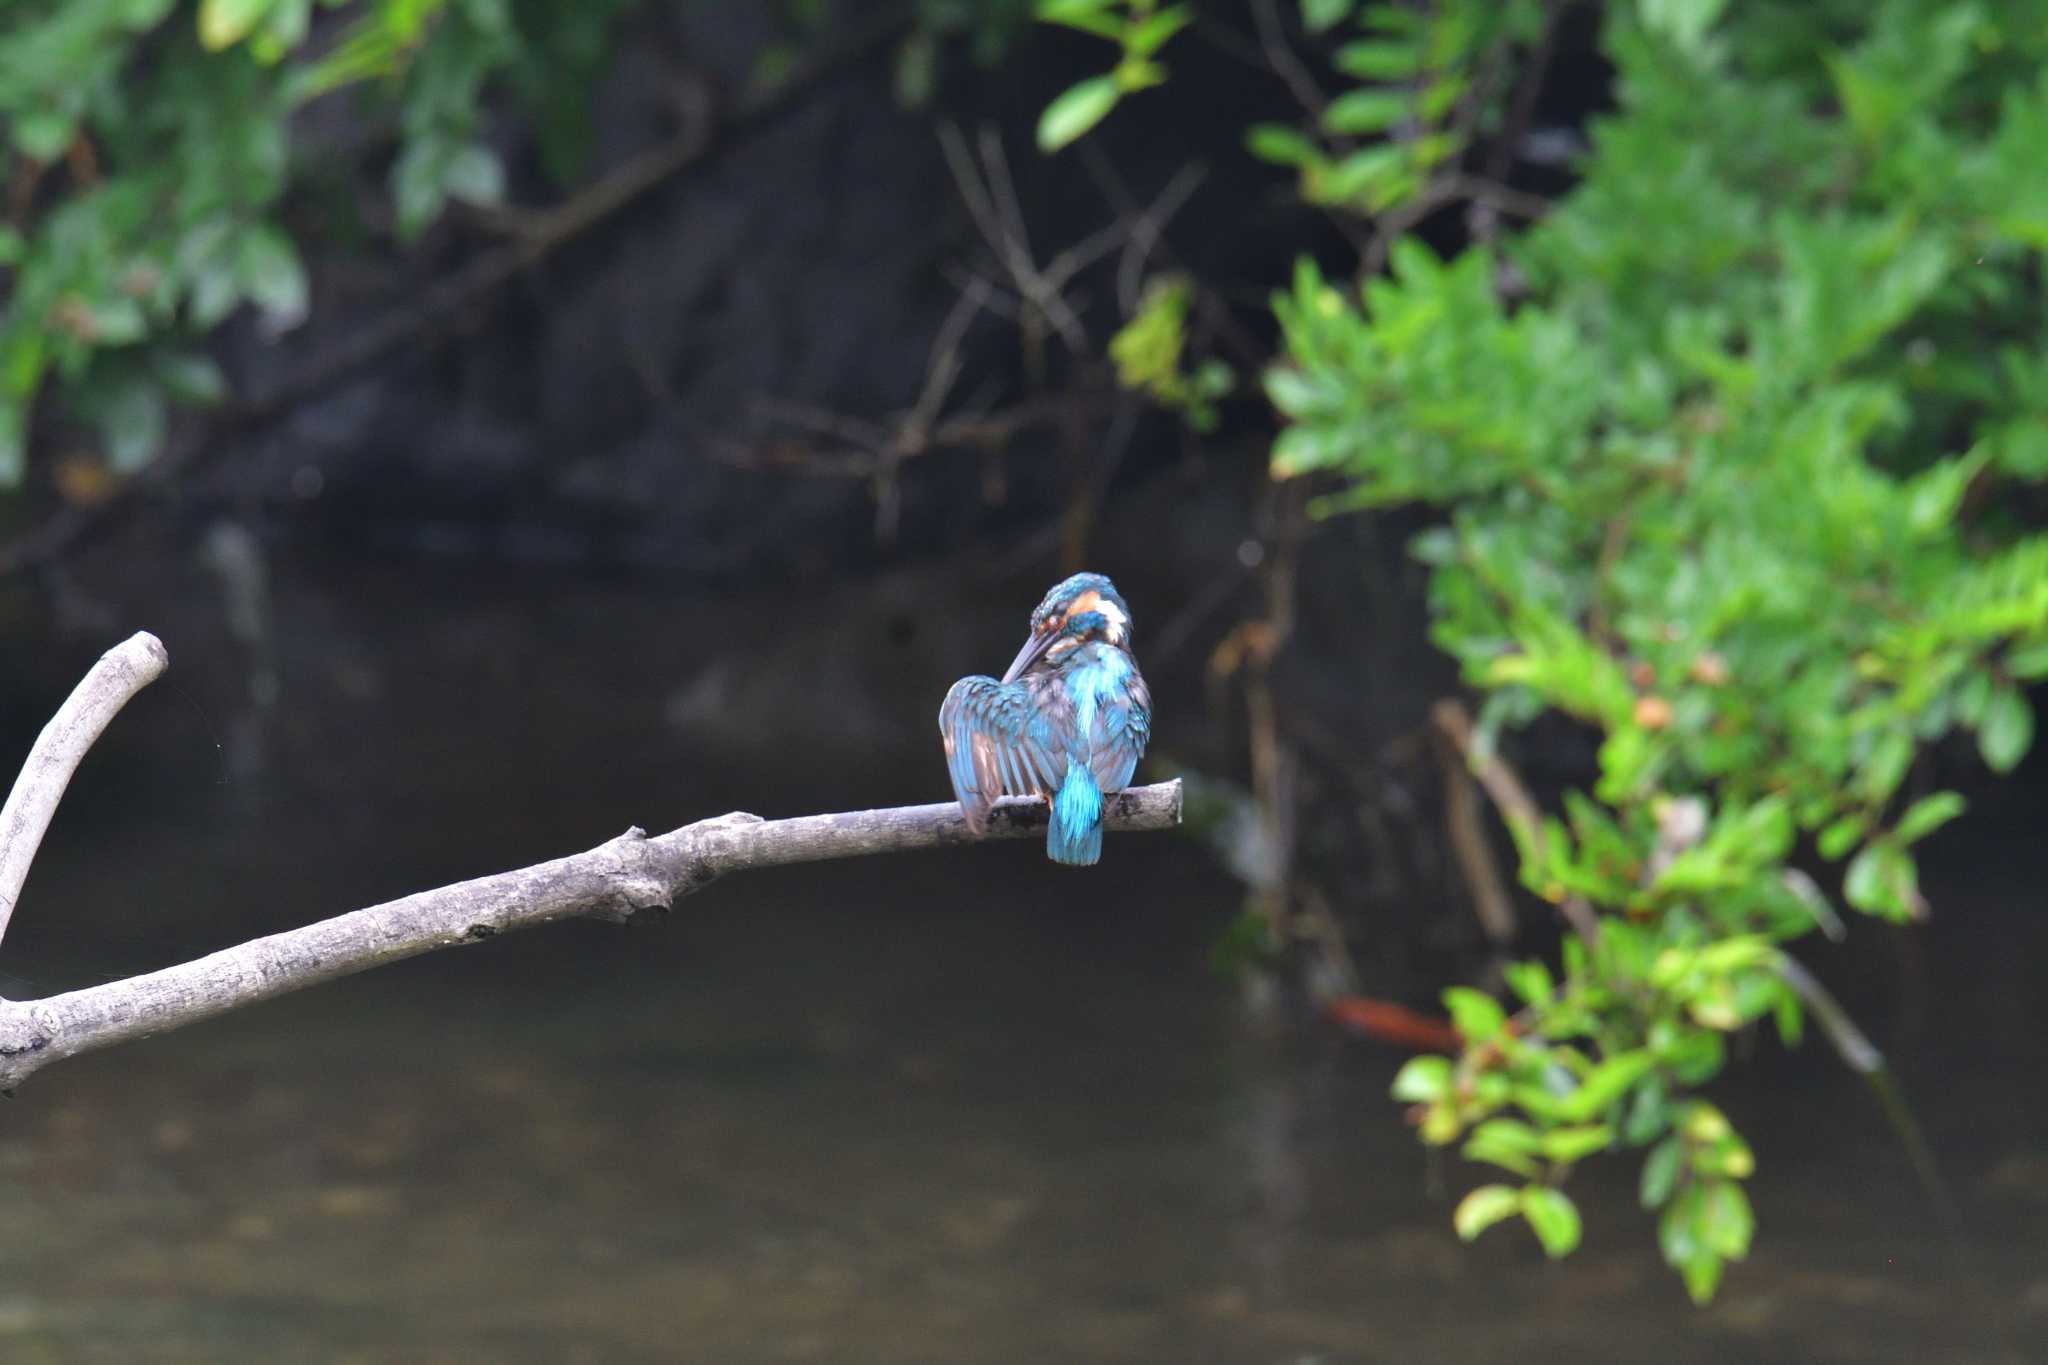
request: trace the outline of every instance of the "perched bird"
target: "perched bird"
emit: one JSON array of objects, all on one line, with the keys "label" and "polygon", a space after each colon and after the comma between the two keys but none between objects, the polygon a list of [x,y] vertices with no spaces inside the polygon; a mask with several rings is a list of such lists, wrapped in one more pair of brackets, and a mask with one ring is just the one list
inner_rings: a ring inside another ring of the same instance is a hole
[{"label": "perched bird", "polygon": [[973,675],[954,683],[941,706],[939,722],[952,784],[971,831],[982,834],[992,805],[1001,796],[1038,796],[1051,803],[1046,852],[1054,862],[1072,865],[1094,865],[1101,855],[1104,797],[1128,786],[1150,735],[1151,698],[1130,650],[1131,620],[1127,605],[1106,576],[1081,572],[1054,586],[1030,616],[1030,636],[1001,680]]}]

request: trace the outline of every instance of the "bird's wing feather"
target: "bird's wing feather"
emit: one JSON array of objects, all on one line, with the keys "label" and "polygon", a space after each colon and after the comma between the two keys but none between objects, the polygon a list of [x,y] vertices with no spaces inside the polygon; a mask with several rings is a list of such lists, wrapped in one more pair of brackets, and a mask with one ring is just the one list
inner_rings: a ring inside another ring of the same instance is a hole
[{"label": "bird's wing feather", "polygon": [[1151,704],[1148,687],[1134,666],[1097,701],[1088,740],[1090,766],[1102,792],[1118,792],[1128,786],[1149,741]]},{"label": "bird's wing feather", "polygon": [[972,676],[952,685],[938,715],[952,784],[971,828],[977,835],[985,829],[989,810],[1000,796],[1048,794],[1056,789],[1064,764],[1054,762],[1059,749],[1023,683],[1003,684],[986,676]]}]

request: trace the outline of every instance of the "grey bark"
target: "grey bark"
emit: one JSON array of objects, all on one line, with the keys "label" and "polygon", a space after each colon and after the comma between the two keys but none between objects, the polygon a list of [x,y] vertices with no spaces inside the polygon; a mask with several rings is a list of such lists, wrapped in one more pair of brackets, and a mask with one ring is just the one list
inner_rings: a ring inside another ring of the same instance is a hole
[{"label": "grey bark", "polygon": [[[975,842],[957,803],[945,803],[771,820],[740,812],[698,822],[653,838],[636,828],[587,852],[412,895],[255,940],[151,973],[32,1001],[0,1001],[0,1090],[10,1090],[41,1068],[66,1057],[168,1030],[349,974],[442,948],[478,942],[504,932],[586,915],[621,922],[666,908],[730,871]],[[161,672],[168,659],[153,636],[140,635],[104,658],[45,732],[22,777],[34,773],[43,826],[76,762],[121,704]],[[1118,831],[1171,829],[1181,820],[1181,784],[1176,780],[1117,793],[1106,802],[1105,824]],[[1043,801],[1010,799],[995,806],[985,838],[1020,838],[1043,833],[1049,813]],[[45,743],[70,765],[46,761]]]},{"label": "grey bark", "polygon": [[156,637],[143,631],[106,652],[76,687],[38,737],[0,813],[0,936],[4,936],[42,838],[78,764],[125,703],[162,673],[168,664],[168,654]]}]

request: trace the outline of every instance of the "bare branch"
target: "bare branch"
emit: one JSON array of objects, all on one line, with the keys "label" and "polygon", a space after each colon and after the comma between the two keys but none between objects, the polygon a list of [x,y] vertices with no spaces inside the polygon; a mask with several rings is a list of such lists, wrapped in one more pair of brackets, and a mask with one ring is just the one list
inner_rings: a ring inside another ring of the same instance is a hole
[{"label": "bare branch", "polygon": [[[440,949],[483,941],[503,932],[584,916],[627,922],[648,911],[662,910],[731,871],[975,842],[957,803],[946,803],[769,820],[741,812],[698,822],[652,839],[636,828],[588,852],[412,895],[255,940],[169,968],[34,1001],[0,1001],[0,1090],[9,1090],[55,1060],[178,1027],[350,974]],[[161,672],[168,661],[160,643],[146,633],[109,652],[53,720],[15,791],[39,794],[41,815],[20,856],[24,866],[73,767],[123,701]],[[1175,781],[1118,792],[1106,800],[1105,826],[1116,831],[1165,830],[1181,823],[1181,785]],[[1043,801],[1007,799],[991,812],[988,838],[1021,838],[1043,833],[1049,812]],[[6,855],[13,866],[15,800],[9,799]]]},{"label": "bare branch", "polygon": [[[1432,722],[1464,758],[1508,826],[1517,836],[1517,843],[1541,837],[1541,810],[1511,766],[1497,754],[1481,752],[1476,745],[1472,718],[1460,702],[1444,698],[1432,708]],[[1590,945],[1598,939],[1598,927],[1594,911],[1584,898],[1570,893],[1557,906],[1582,941]]]},{"label": "bare branch", "polygon": [[0,812],[0,937],[4,935],[42,839],[80,761],[125,704],[163,672],[169,660],[163,646],[154,636],[143,631],[103,654],[42,731]]}]

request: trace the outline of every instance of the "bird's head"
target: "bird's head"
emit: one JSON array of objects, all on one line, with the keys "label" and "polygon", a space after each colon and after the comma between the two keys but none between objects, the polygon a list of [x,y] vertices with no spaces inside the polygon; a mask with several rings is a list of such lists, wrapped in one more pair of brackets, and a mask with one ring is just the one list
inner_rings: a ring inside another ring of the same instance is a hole
[{"label": "bird's head", "polygon": [[1083,572],[1072,576],[1055,586],[1030,615],[1031,635],[1003,678],[1006,683],[1014,680],[1040,661],[1056,662],[1084,643],[1094,639],[1120,648],[1128,646],[1132,621],[1126,604],[1109,579],[1101,574]]}]

